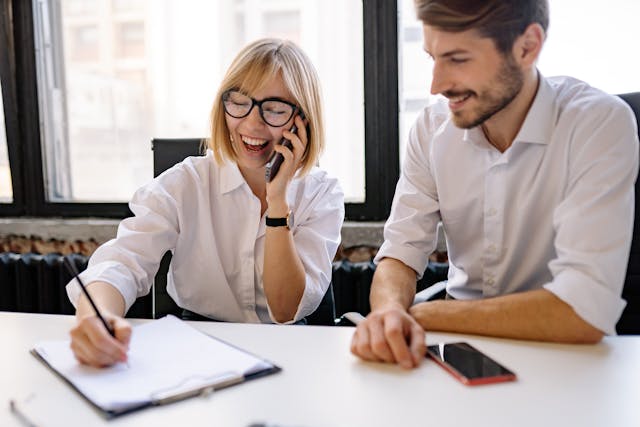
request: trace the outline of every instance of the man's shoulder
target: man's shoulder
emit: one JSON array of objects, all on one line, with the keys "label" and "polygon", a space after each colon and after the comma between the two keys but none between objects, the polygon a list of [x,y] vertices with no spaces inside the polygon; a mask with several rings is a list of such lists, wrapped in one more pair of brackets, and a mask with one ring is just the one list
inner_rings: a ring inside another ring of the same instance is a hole
[{"label": "man's shoulder", "polygon": [[430,98],[428,104],[420,111],[414,124],[414,126],[421,133],[427,132],[427,133],[432,134],[450,122],[450,111],[447,102],[448,102],[445,98],[438,96],[434,97]]},{"label": "man's shoulder", "polygon": [[602,114],[607,114],[613,109],[626,109],[626,104],[619,97],[607,93],[602,90],[592,86],[585,82],[576,78],[565,76],[546,77],[546,79],[554,94],[555,100],[561,112],[579,114],[585,118]]},{"label": "man's shoulder", "polygon": [[582,149],[587,145],[595,147],[605,147],[622,149],[626,152],[637,151],[637,126],[635,117],[629,105],[620,97],[603,91],[577,79],[568,77],[555,77],[547,80],[554,91],[554,100],[556,112],[555,127],[558,135],[575,149]]},{"label": "man's shoulder", "polygon": [[419,117],[424,120],[426,120],[440,124],[446,121],[450,118],[450,111],[448,105],[448,100],[441,96],[434,96],[429,99],[428,103],[422,110]]}]

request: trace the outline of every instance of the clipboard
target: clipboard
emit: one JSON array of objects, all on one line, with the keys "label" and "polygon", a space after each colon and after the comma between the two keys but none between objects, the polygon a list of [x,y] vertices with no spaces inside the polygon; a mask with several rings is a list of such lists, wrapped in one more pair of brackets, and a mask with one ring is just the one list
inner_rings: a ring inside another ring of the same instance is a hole
[{"label": "clipboard", "polygon": [[[203,333],[174,316],[166,317],[134,327],[129,350],[129,364],[116,364],[108,368],[95,368],[82,365],[76,360],[69,346],[69,340],[40,342],[29,352],[75,390],[107,419],[150,407],[164,405],[197,396],[205,396],[217,390],[281,371],[280,367],[233,345]],[[178,363],[186,359],[188,363]]]}]

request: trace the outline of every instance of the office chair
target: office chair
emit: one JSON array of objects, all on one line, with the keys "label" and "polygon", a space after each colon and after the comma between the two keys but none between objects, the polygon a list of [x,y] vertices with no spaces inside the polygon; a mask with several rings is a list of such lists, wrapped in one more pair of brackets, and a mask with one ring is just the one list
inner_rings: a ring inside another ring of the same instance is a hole
[{"label": "office chair", "polygon": [[[204,155],[205,147],[202,139],[191,138],[183,139],[155,139],[151,141],[153,153],[154,177],[156,177],[166,170],[190,156]],[[154,318],[159,318],[172,313],[178,317],[182,316],[182,310],[167,293],[167,276],[172,253],[167,251],[163,257],[154,280],[153,293]],[[333,289],[331,283],[317,309],[305,319],[307,325],[322,325],[333,326],[335,322],[335,307]]]},{"label": "office chair", "polygon": [[[631,247],[623,290],[622,297],[628,302],[616,326],[617,334],[640,334],[640,205],[639,201],[640,197],[640,179],[637,179],[635,185],[635,216]],[[435,284],[421,292],[417,293],[414,299],[414,304],[438,298],[444,292],[446,285],[446,280]],[[629,104],[635,115],[638,126],[639,139],[640,137],[640,92],[617,95],[622,99]]]},{"label": "office chair", "polygon": [[[631,247],[622,296],[628,302],[616,326],[617,334],[640,334],[640,206],[639,202],[640,196],[640,180],[637,179],[635,185],[635,216]],[[640,136],[640,92],[620,94],[619,97],[629,104],[634,113],[638,127],[639,138]]]}]

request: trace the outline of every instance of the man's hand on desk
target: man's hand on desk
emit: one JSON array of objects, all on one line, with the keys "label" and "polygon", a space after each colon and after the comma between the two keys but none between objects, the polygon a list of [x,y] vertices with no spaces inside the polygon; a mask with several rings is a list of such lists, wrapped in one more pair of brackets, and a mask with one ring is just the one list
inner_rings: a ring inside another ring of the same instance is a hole
[{"label": "man's hand on desk", "polygon": [[71,329],[70,333],[71,337],[71,348],[75,356],[81,363],[96,367],[103,367],[110,366],[116,363],[127,361],[127,353],[132,332],[130,324],[124,319],[106,312],[102,314],[113,329],[115,337],[112,337],[96,315],[90,315],[79,318],[75,327]]},{"label": "man's hand on desk", "polygon": [[358,324],[351,343],[351,352],[365,360],[392,363],[396,363],[404,368],[408,369],[417,367],[426,355],[425,332],[419,324],[403,309],[398,307],[380,309],[370,313],[367,317]]}]

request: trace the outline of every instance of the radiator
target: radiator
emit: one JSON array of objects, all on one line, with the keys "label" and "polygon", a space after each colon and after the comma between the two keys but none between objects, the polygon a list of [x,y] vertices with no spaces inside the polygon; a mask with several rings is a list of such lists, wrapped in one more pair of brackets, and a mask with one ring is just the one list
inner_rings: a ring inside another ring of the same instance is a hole
[{"label": "radiator", "polygon": [[372,280],[375,269],[373,262],[351,262],[347,260],[343,260],[333,263],[332,280],[336,310],[336,316],[338,317],[347,312],[354,311],[365,315],[370,312],[369,295]]},{"label": "radiator", "polygon": [[[44,255],[33,253],[20,254],[9,252],[2,252],[0,256],[0,311],[10,311],[55,314],[75,314],[75,309],[68,299],[65,286],[71,279],[71,275],[63,265],[64,258],[69,258],[76,266],[79,271],[86,269],[89,257],[79,254],[72,254],[63,256],[57,253],[52,253]],[[151,295],[138,299],[126,315],[130,317],[151,318]]]},{"label": "radiator", "polygon": [[[6,252],[0,254],[0,310],[60,314],[73,314],[75,310],[68,300],[64,286],[72,277],[62,265],[64,258],[61,254],[53,253],[45,255],[32,253],[20,254]],[[87,263],[87,257],[78,254],[66,255],[76,265],[79,270],[85,270]]]},{"label": "radiator", "polygon": [[[347,312],[354,311],[366,316],[370,311],[369,297],[372,279],[375,271],[376,266],[372,261],[362,262],[353,262],[346,260],[334,262],[333,267],[332,278],[337,318]],[[416,292],[418,292],[433,284],[447,279],[448,269],[448,263],[444,262],[436,262],[430,261],[422,277],[417,283]]]},{"label": "radiator", "polygon": [[[80,254],[62,255],[55,253],[44,255],[32,253],[20,254],[5,252],[0,254],[0,311],[13,311],[58,314],[73,314],[75,310],[68,300],[65,285],[71,280],[71,276],[63,266],[64,257],[70,258],[81,272],[87,267],[88,257]],[[370,311],[369,298],[371,282],[375,269],[373,262],[354,262],[343,260],[333,263],[332,280],[336,312],[338,317],[346,312],[355,311],[365,315]],[[152,317],[152,294],[138,299],[126,315],[129,317],[148,318]],[[435,269],[431,263],[418,285],[418,291],[435,282],[446,278],[446,268]],[[160,292],[157,298],[171,298]],[[163,302],[155,301],[157,305]]]}]

